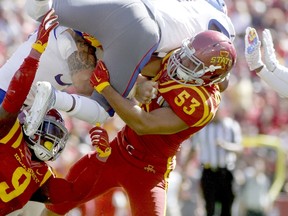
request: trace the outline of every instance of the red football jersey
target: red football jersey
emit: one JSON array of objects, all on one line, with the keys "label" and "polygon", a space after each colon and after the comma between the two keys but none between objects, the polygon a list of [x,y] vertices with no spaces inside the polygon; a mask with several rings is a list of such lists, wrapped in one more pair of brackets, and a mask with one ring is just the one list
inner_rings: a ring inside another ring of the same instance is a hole
[{"label": "red football jersey", "polygon": [[45,162],[39,162],[31,160],[31,153],[23,137],[22,127],[17,119],[13,127],[10,131],[4,138],[0,139],[0,168],[0,215],[5,215],[11,212],[23,207],[29,200],[32,195],[42,184],[46,182],[48,178],[52,176],[52,172],[49,167]]},{"label": "red football jersey", "polygon": [[178,83],[170,79],[167,75],[165,65],[164,70],[159,73],[158,81],[158,94],[157,98],[153,99],[150,104],[143,105],[142,108],[148,112],[167,105],[165,103],[175,112],[177,116],[183,120],[190,127],[187,129],[177,133],[168,135],[146,135],[138,136],[133,130],[127,126],[121,132],[129,144],[133,146],[134,150],[133,151],[143,155],[141,160],[153,165],[154,168],[162,171],[172,169],[175,167],[175,156],[182,142],[201,129],[212,120],[217,110],[221,100],[221,94],[218,85],[204,86],[189,86]]}]

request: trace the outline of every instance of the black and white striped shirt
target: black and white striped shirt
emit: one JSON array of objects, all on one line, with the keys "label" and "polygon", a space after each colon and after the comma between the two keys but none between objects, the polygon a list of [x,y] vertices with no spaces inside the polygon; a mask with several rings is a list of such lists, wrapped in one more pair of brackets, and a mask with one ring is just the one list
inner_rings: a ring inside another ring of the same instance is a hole
[{"label": "black and white striped shirt", "polygon": [[192,146],[198,145],[199,151],[200,149],[199,158],[200,162],[205,166],[206,164],[212,168],[227,168],[233,169],[235,164],[236,158],[235,153],[228,151],[217,145],[217,140],[222,140],[237,145],[241,145],[242,139],[242,134],[240,126],[238,122],[233,119],[229,117],[226,117],[218,121],[214,121],[214,120],[202,129],[192,137]]}]

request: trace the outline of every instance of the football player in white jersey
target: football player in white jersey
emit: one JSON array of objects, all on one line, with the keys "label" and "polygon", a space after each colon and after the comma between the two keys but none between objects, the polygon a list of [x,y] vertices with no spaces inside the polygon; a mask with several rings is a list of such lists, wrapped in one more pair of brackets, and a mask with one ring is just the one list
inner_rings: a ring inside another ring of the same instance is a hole
[{"label": "football player in white jersey", "polygon": [[[40,60],[38,70],[31,89],[24,104],[29,108],[32,104],[37,89],[36,84],[39,81],[49,81],[57,91],[57,99],[66,105],[59,108],[63,111],[67,111],[68,114],[92,123],[105,121],[108,116],[107,112],[95,101],[84,96],[90,96],[93,90],[89,83],[90,76],[94,69],[97,61],[96,52],[97,41],[90,39],[89,35],[78,32],[66,27],[59,26],[50,33],[48,45]],[[34,32],[13,54],[0,69],[1,76],[0,83],[0,103],[2,102],[11,79],[23,60],[27,56],[31,46],[34,42],[38,32]],[[72,94],[70,95],[61,91],[72,84],[80,95]],[[74,101],[77,101],[77,105],[86,104],[78,114],[77,106],[72,109]],[[86,110],[92,108],[91,112]],[[88,116],[90,112],[92,116]],[[82,116],[83,112],[86,115]]]},{"label": "football player in white jersey", "polygon": [[[75,2],[66,0],[58,1],[54,0],[53,5],[58,15],[60,23],[79,30],[87,32],[99,39],[104,51],[103,60],[109,70],[111,83],[119,93],[126,97],[133,87],[138,76],[139,72],[150,59],[153,54],[162,57],[168,52],[180,46],[183,39],[193,36],[199,32],[209,29],[217,30],[223,33],[233,41],[235,34],[234,28],[229,17],[227,15],[227,9],[224,1],[208,0],[179,1],[177,0],[159,0],[155,1],[145,0],[128,0],[117,1],[112,0],[106,1],[79,1]],[[26,7],[29,14],[35,19],[39,19],[45,11],[51,7],[51,0],[27,0]],[[110,105],[94,90],[92,98],[100,103],[112,117],[114,111],[110,109]],[[139,12],[137,15],[148,20],[144,26],[134,17],[129,13],[133,8]],[[57,100],[57,96],[55,109],[65,107],[64,100]],[[76,102],[77,111],[79,114],[82,105],[78,107]],[[128,21],[132,19],[136,19],[134,25]],[[39,119],[33,112],[34,119],[29,122]],[[110,13],[116,16],[112,18],[108,15]],[[45,86],[38,86],[45,89],[50,87]],[[38,107],[37,110],[46,110]],[[71,17],[77,17],[77,21]],[[141,38],[146,42],[142,43]],[[141,7],[144,3],[144,9]],[[119,9],[122,4],[121,11]],[[98,11],[100,7],[102,11]]]},{"label": "football player in white jersey", "polygon": [[257,75],[282,97],[288,97],[288,68],[284,66],[279,64],[275,52],[273,41],[270,30],[268,29],[263,30],[262,34],[263,38],[263,60],[262,62],[261,47],[261,42],[257,33],[256,29],[247,26],[245,38],[245,57],[250,71],[255,71]]},{"label": "football player in white jersey", "polygon": [[[27,13],[33,18],[37,20],[52,6],[58,15],[60,24],[66,26],[88,33],[99,40],[105,53],[103,59],[111,75],[111,83],[120,94],[126,97],[134,85],[140,71],[147,63],[150,59],[152,54],[156,52],[161,53],[165,53],[180,47],[183,39],[192,37],[199,32],[210,29],[221,31],[232,40],[235,36],[234,28],[229,17],[227,16],[224,2],[214,0],[195,0],[191,1],[165,0],[109,0],[105,1],[63,0],[26,0]],[[112,116],[114,111],[103,97],[94,90],[93,96]]]},{"label": "football player in white jersey", "polygon": [[[91,94],[91,88],[79,83],[75,77],[73,77],[77,72],[81,72],[82,77],[86,77],[87,80],[89,80],[90,75],[96,64],[95,49],[94,47],[89,45],[78,33],[66,27],[59,26],[50,33],[49,38],[49,43],[47,49],[47,53],[45,52],[41,58],[40,64],[37,73],[40,73],[36,77],[36,82],[43,80],[49,81],[56,89],[62,90],[72,84],[72,79],[76,85],[76,89],[79,94]],[[0,82],[0,88],[5,91],[6,91],[10,81],[15,72],[28,52],[32,44],[35,40],[37,32],[34,32],[13,54],[9,60],[0,68],[1,77]],[[33,91],[32,89],[25,104],[30,105],[33,97]],[[79,54],[88,56],[87,60],[74,57],[78,54],[79,57],[81,55]],[[74,64],[78,64],[76,70]]]}]

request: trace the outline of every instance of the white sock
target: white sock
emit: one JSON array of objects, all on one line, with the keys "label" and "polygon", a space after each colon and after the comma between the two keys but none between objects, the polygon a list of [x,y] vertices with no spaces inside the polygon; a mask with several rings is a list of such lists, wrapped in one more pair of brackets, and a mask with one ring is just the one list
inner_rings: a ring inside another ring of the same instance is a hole
[{"label": "white sock", "polygon": [[73,104],[75,103],[72,95],[69,94],[65,92],[57,90],[55,90],[55,94],[56,98],[55,102],[54,107],[55,108],[59,110],[64,111],[66,112],[71,110],[72,108],[73,110]]},{"label": "white sock", "polygon": [[72,116],[79,119],[87,122],[93,125],[96,125],[96,123],[102,124],[109,116],[109,115],[104,109],[98,102],[86,97],[74,94],[69,94],[65,92],[57,91],[56,92],[56,100],[54,106],[54,108],[64,111],[66,111],[69,116]]}]

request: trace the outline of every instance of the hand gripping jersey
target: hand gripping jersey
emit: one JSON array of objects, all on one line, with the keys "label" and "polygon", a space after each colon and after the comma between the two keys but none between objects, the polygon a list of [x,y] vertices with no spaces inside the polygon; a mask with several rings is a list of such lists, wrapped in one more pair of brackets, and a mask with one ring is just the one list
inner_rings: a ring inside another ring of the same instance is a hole
[{"label": "hand gripping jersey", "polygon": [[[40,60],[38,69],[33,84],[26,101],[25,100],[25,104],[29,105],[31,104],[35,94],[36,86],[35,84],[39,81],[47,81],[51,83],[56,89],[61,90],[72,84],[71,78],[67,62],[65,58],[65,52],[67,52],[63,46],[63,40],[62,36],[59,41],[57,37],[68,29],[65,27],[58,27],[52,31],[49,36],[49,42],[45,51],[42,55]],[[29,54],[31,47],[35,40],[38,32],[33,33],[13,54],[9,60],[0,68],[1,79],[0,80],[0,89],[6,91],[13,76],[22,63],[25,57]],[[65,50],[59,50],[62,48]]]},{"label": "hand gripping jersey", "polygon": [[[145,169],[145,168],[153,166],[153,171],[163,173],[170,170],[171,171],[175,166],[175,162],[174,158],[182,142],[198,131],[210,122],[213,118],[217,110],[221,100],[221,97],[218,85],[204,86],[185,86],[170,79],[166,72],[166,59],[163,63],[163,69],[156,78],[159,82],[158,90],[159,92],[157,98],[153,99],[151,103],[147,105],[142,105],[142,108],[148,112],[164,106],[168,106],[190,127],[187,129],[177,133],[168,135],[146,135],[138,136],[133,130],[127,126],[118,134],[118,141],[123,154],[129,161],[132,158],[130,154],[134,154],[137,160],[133,161],[134,164],[141,166]],[[128,147],[131,151],[129,153]]]},{"label": "hand gripping jersey", "polygon": [[33,193],[42,185],[53,175],[52,172],[46,163],[34,161],[31,160],[31,153],[23,137],[24,136],[19,122],[17,119],[13,127],[7,135],[0,140],[0,158],[1,156],[0,165],[0,215],[3,216],[7,214],[20,208],[29,201]]}]

